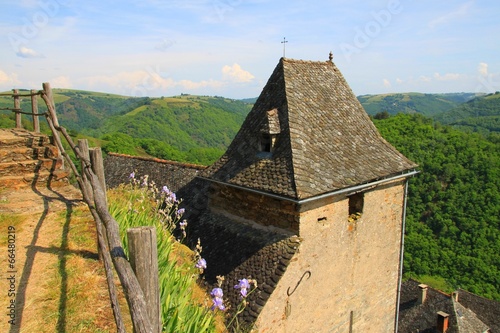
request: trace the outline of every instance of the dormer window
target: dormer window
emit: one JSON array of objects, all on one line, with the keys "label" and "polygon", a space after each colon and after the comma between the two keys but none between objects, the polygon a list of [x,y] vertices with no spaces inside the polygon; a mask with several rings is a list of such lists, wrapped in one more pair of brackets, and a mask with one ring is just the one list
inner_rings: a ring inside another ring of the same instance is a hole
[{"label": "dormer window", "polygon": [[272,153],[274,150],[278,135],[281,131],[280,128],[280,124],[278,115],[278,111],[276,108],[266,112],[266,118],[263,123],[260,132],[260,152],[267,153]]}]

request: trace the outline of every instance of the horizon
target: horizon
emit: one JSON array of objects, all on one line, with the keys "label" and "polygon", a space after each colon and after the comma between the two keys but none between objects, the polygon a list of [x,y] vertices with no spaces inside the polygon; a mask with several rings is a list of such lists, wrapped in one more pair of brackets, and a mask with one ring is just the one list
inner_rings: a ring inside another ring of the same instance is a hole
[{"label": "horizon", "polygon": [[2,37],[0,44],[4,51],[0,55],[0,90],[21,89],[40,89],[42,82],[50,82],[53,88],[83,90],[137,97],[155,97],[185,94],[219,96],[235,99],[252,98],[259,95],[281,57],[326,62],[329,51],[333,52],[333,61],[341,71],[356,96],[395,93],[453,93],[457,92],[490,93],[500,90],[500,45],[491,39],[500,29],[496,15],[500,10],[500,4],[493,2],[452,0],[445,2],[390,0],[312,2],[256,0],[198,0],[161,2],[157,0],[147,0],[139,3],[130,1],[118,4],[108,1],[79,3],[74,0],[7,0],[0,15]]},{"label": "horizon", "polygon": [[[107,95],[114,95],[126,98],[141,98],[145,97],[154,99],[167,98],[181,97],[186,96],[203,97],[216,98],[223,98],[227,99],[236,100],[257,99],[259,96],[237,98],[233,98],[219,95],[206,95],[186,93],[181,93],[172,95],[156,96],[137,96],[123,95],[105,91],[99,91],[87,90],[75,88],[50,88],[58,94],[57,90],[67,90],[76,92],[81,91],[79,92],[93,93]],[[473,97],[478,97],[497,93],[498,91],[493,92],[489,93],[475,92],[469,92],[463,91],[457,92],[429,93],[425,93],[414,91],[410,91],[406,92],[395,92],[375,94],[367,94],[355,95],[356,97],[369,96],[391,95],[400,94],[410,94],[433,95],[442,95],[465,94],[471,94],[476,95]],[[15,88],[21,91],[29,91],[29,88]],[[5,91],[0,91],[0,93],[11,93],[11,90]]]}]

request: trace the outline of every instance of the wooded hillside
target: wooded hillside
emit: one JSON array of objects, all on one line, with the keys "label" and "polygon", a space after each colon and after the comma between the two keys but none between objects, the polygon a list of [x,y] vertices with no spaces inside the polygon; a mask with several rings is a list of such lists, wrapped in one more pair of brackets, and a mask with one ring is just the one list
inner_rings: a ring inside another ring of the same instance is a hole
[{"label": "wooded hillside", "polygon": [[428,276],[444,278],[452,289],[462,288],[483,296],[500,300],[500,145],[477,134],[470,134],[436,123],[420,115],[411,115],[399,114],[387,119],[374,121],[382,135],[407,157],[419,164],[420,174],[410,180],[405,245],[404,270],[405,277]]},{"label": "wooded hillside", "polygon": [[[374,121],[383,136],[405,155],[419,164],[421,173],[410,180],[405,247],[404,276],[417,277],[438,288],[462,288],[487,297],[500,300],[500,135],[498,123],[500,115],[500,94],[492,94],[471,99],[475,94],[409,94],[376,95],[359,97],[368,112],[374,115]],[[251,107],[249,103],[217,97],[207,97],[187,95],[161,98],[135,98],[97,93],[63,90],[55,90],[57,110],[63,124],[75,135],[89,135],[99,138],[104,150],[135,155],[139,154],[209,165],[222,154],[233,138]],[[0,113],[0,127],[11,127],[15,125],[12,115],[5,111]],[[12,107],[12,99],[0,98],[0,107]],[[432,115],[438,119],[455,127],[442,125],[421,114]],[[444,282],[440,285],[433,285],[431,281]]]}]

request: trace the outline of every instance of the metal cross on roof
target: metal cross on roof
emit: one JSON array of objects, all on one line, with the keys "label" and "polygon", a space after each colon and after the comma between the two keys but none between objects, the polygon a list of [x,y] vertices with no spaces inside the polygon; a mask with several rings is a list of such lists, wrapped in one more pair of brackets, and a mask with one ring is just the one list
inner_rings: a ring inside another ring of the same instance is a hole
[{"label": "metal cross on roof", "polygon": [[285,37],[284,37],[282,42],[281,42],[283,45],[283,58],[285,58],[285,43],[289,43],[288,42]]}]

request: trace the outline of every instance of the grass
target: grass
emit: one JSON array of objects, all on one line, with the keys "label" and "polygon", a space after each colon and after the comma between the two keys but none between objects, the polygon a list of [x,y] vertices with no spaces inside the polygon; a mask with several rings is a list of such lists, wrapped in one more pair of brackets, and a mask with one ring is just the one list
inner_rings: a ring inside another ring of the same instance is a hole
[{"label": "grass", "polygon": [[7,214],[1,213],[0,216],[0,227],[2,231],[0,234],[0,244],[7,244],[8,233],[5,231],[7,230],[9,226],[14,226],[16,230],[16,234],[22,231],[22,227],[19,227],[26,218],[19,215],[13,214]]},{"label": "grass", "polygon": [[[17,286],[18,315],[23,315],[19,332],[60,333],[74,333],[89,332],[110,333],[116,331],[108,294],[102,263],[97,260],[94,222],[85,206],[73,206],[71,210],[65,210],[49,212],[43,219],[39,220],[41,213],[31,214],[0,214],[0,230],[7,230],[8,226],[14,226],[16,230],[17,255],[16,259],[17,279],[25,287]],[[0,248],[6,248],[7,232],[0,232]],[[39,224],[41,229],[35,229],[36,243],[32,243],[33,235],[30,230]],[[2,267],[6,267],[5,259],[1,259]],[[0,299],[5,303],[6,292]],[[121,295],[122,303],[126,306],[125,298]],[[131,328],[130,319],[126,325]]]},{"label": "grass", "polygon": [[[57,301],[45,302],[41,314],[47,324],[40,326],[42,333],[45,326],[49,328],[46,332],[51,332],[54,327],[60,332],[114,332],[114,320],[110,311],[104,270],[101,262],[97,261],[95,227],[94,222],[86,207],[76,207],[68,218],[67,211],[61,212],[57,218],[63,231],[61,239],[54,240],[50,247],[59,260],[52,264],[44,284],[41,288],[45,290],[45,299]],[[130,320],[125,316],[127,326],[131,327]],[[125,301],[122,294],[122,310],[125,305]]]},{"label": "grass", "polygon": [[[221,331],[220,324],[217,324],[216,316],[209,310],[210,300],[206,293],[202,292],[197,284],[198,272],[194,267],[194,253],[172,237],[170,228],[160,221],[160,217],[155,211],[157,204],[153,199],[146,188],[139,188],[129,185],[108,191],[108,196],[110,204],[110,211],[119,224],[125,251],[127,250],[126,230],[133,227],[144,226],[155,226],[157,234],[158,258],[161,311],[161,315],[164,332],[181,332],[190,333],[213,332]],[[194,297],[194,289],[201,300]]]}]

